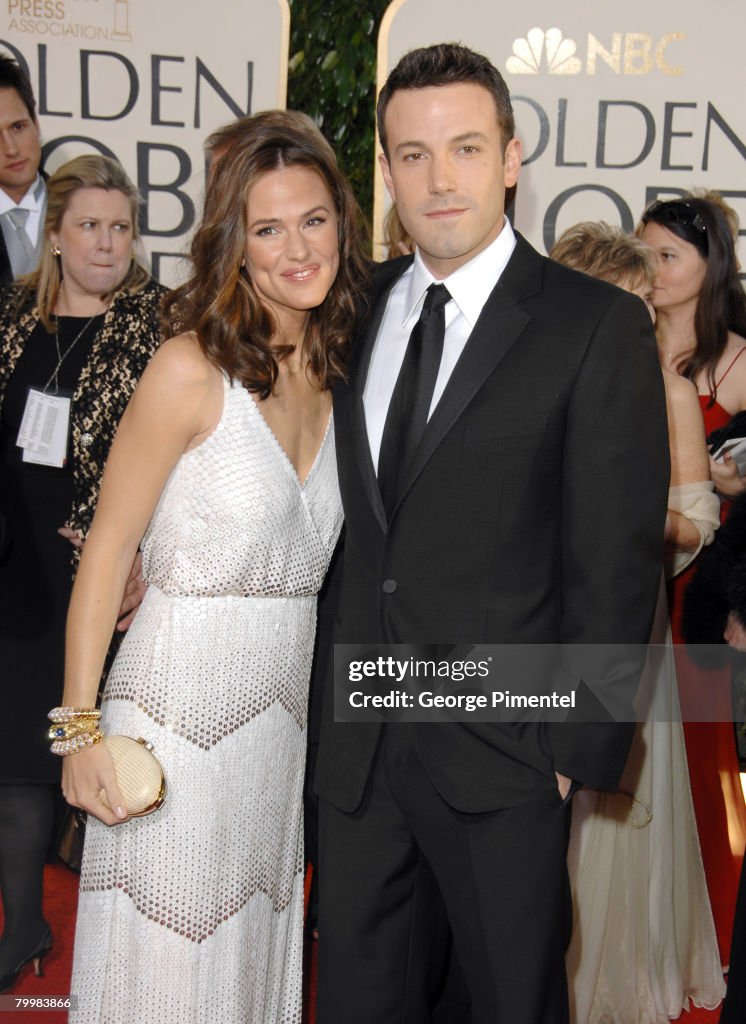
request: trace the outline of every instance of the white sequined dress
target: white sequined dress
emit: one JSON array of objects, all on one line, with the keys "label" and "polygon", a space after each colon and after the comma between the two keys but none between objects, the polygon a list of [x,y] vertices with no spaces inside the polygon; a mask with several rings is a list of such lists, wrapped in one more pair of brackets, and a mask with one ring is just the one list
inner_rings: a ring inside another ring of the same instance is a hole
[{"label": "white sequined dress", "polygon": [[82,870],[71,994],[77,994],[79,1009],[69,1017],[76,1024],[218,1024],[301,1024],[303,878],[302,807],[308,689],[315,630],[316,600],[341,526],[342,514],[337,482],[332,421],[311,471],[303,484],[248,391],[226,383],[224,411],[214,434],[177,462],[142,544],[148,593],[110,673],[103,702],[103,730],[150,740],[164,768],[169,791],[161,810],[111,829],[90,818]]}]

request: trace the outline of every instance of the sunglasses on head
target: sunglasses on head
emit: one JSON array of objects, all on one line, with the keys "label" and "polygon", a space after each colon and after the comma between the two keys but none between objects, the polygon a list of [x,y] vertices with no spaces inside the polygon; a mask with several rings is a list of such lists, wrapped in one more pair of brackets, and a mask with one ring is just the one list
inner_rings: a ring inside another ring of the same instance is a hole
[{"label": "sunglasses on head", "polygon": [[657,222],[680,224],[693,227],[701,235],[705,238],[707,237],[707,227],[702,217],[691,204],[683,200],[670,200],[666,201],[656,200],[644,213],[642,219],[646,225],[651,219]]}]

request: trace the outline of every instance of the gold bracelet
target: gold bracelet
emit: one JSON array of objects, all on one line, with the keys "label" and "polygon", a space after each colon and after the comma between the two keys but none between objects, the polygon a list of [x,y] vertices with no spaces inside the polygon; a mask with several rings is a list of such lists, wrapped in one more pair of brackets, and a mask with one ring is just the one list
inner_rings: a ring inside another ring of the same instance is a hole
[{"label": "gold bracelet", "polygon": [[54,723],[64,723],[77,718],[89,718],[97,720],[101,718],[101,711],[95,708],[85,708],[65,706],[53,708],[48,714],[48,719]]},{"label": "gold bracelet", "polygon": [[77,735],[69,739],[63,739],[55,740],[51,745],[51,753],[61,756],[68,756],[89,748],[102,741],[105,736],[97,729],[95,732],[88,732]]},{"label": "gold bracelet", "polygon": [[98,729],[99,720],[92,718],[77,718],[71,720],[66,723],[56,723],[51,725],[47,732],[47,738],[51,741],[70,739],[83,733],[94,732]]}]

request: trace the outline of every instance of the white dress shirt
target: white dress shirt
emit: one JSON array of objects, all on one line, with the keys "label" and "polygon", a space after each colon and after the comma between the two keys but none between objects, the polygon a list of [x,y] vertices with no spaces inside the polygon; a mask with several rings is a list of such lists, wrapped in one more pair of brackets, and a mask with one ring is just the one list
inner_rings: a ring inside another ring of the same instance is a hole
[{"label": "white dress shirt", "polygon": [[417,250],[413,263],[392,288],[374,346],[363,396],[367,430],[373,464],[377,468],[384,426],[393,391],[401,368],[411,332],[419,318],[427,289],[432,283],[443,283],[452,297],[445,307],[445,332],[444,347],[429,414],[433,413],[484,306],[511,257],[517,240],[506,217],[501,233],[488,247],[441,282],[437,281],[426,267]]},{"label": "white dress shirt", "polygon": [[13,201],[4,190],[0,189],[0,216],[9,211],[18,207],[30,211],[24,226],[26,233],[34,246],[37,246],[42,219],[46,205],[46,189],[41,187],[42,179],[39,175],[18,204]]}]

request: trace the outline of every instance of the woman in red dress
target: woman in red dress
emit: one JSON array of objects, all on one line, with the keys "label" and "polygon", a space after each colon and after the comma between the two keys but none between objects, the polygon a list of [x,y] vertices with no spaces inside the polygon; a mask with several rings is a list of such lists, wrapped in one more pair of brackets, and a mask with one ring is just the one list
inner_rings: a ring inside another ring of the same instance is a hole
[{"label": "woman in red dress", "polygon": [[[746,407],[746,299],[739,280],[733,236],[722,206],[708,198],[693,197],[655,203],[643,214],[641,236],[656,254],[657,270],[652,301],[657,314],[656,331],[661,363],[696,383],[708,435]],[[685,736],[692,791],[706,875],[723,966],[728,966],[733,915],[746,838],[746,816],[733,729],[730,670],[708,672],[706,686],[702,686],[702,674],[692,673],[682,655],[677,662]],[[728,456],[722,464],[710,459],[712,479],[723,500],[721,515],[726,516],[730,499],[746,490],[746,479],[739,476],[735,461]],[[673,580],[669,595],[674,643],[682,643],[681,617],[683,593],[696,569],[696,563]]]}]

